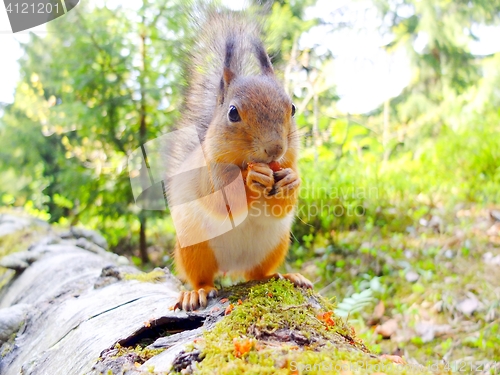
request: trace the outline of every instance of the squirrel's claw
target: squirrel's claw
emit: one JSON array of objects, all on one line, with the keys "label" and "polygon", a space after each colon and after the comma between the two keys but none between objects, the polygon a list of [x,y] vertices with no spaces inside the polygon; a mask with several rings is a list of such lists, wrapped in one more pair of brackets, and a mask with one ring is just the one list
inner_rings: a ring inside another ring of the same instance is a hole
[{"label": "squirrel's claw", "polygon": [[191,291],[182,291],[179,296],[178,300],[173,309],[178,309],[186,311],[193,311],[199,308],[204,308],[208,305],[208,300],[217,296],[217,290],[213,287],[205,287],[197,290]]},{"label": "squirrel's claw", "polygon": [[281,196],[288,196],[294,192],[300,185],[301,181],[297,174],[292,168],[287,168],[274,173],[274,178],[276,182],[269,193],[269,197],[270,196],[277,194]]},{"label": "squirrel's claw", "polygon": [[273,172],[267,164],[261,163],[253,163],[249,166],[248,173],[246,179],[246,183],[249,188],[253,191],[258,193],[263,191],[266,192],[271,190],[273,186],[274,181]]},{"label": "squirrel's claw", "polygon": [[314,287],[313,286],[312,282],[305,277],[299,273],[290,273],[282,275],[283,278],[288,280],[292,282],[295,286],[305,288],[311,289]]},{"label": "squirrel's claw", "polygon": [[284,279],[288,280],[294,284],[295,286],[303,288],[311,289],[314,287],[313,286],[312,282],[305,277],[299,273],[288,273],[286,274],[276,273],[266,277],[264,280],[275,279]]}]

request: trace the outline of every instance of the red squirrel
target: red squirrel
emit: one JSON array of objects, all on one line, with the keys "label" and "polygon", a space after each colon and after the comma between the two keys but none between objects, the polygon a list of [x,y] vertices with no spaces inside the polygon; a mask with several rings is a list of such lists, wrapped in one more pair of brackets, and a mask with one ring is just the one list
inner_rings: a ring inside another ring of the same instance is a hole
[{"label": "red squirrel", "polygon": [[[204,228],[211,225],[211,220],[219,220],[226,212],[211,212],[203,198],[227,184],[227,165],[234,166],[243,178],[246,207],[230,206],[233,218],[245,211],[247,217],[231,230],[218,236],[184,247],[177,241],[174,255],[176,269],[180,276],[191,284],[193,290],[181,292],[176,306],[187,311],[208,306],[208,298],[218,295],[213,280],[220,271],[241,274],[248,280],[262,280],[276,277],[288,279],[298,286],[312,288],[311,282],[298,273],[280,275],[274,272],[284,260],[289,248],[291,227],[294,217],[301,182],[297,166],[299,142],[296,124],[294,120],[295,106],[276,77],[269,57],[260,39],[258,25],[235,13],[218,13],[212,12],[198,34],[199,38],[192,54],[190,75],[180,127],[196,126],[201,149],[195,152],[193,147],[180,146],[182,163],[197,165],[205,159],[208,172],[198,169],[191,177],[169,185],[167,194],[171,199],[191,202],[174,217],[177,231],[186,230],[188,235],[198,233],[197,225]],[[208,179],[204,173],[211,174]]]}]

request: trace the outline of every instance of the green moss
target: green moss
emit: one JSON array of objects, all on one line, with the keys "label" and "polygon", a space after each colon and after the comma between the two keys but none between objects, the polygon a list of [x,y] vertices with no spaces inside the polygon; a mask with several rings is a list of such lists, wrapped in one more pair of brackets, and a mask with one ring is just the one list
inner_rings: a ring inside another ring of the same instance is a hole
[{"label": "green moss", "polygon": [[[202,361],[194,367],[194,374],[276,374],[305,373],[310,374],[339,373],[343,370],[350,370],[357,374],[371,374],[375,372],[384,372],[388,375],[395,374],[418,374],[427,373],[424,368],[411,367],[407,365],[398,365],[370,354],[368,350],[356,336],[353,329],[340,318],[333,314],[334,304],[319,297],[311,291],[296,288],[287,280],[277,280],[262,284],[254,285],[244,289],[247,297],[233,304],[233,310],[219,322],[192,346],[192,350],[200,350]],[[242,296],[241,287],[236,294]]]},{"label": "green moss", "polygon": [[[224,327],[229,327],[229,331],[245,335],[250,327],[265,334],[270,334],[279,329],[287,329],[298,330],[307,337],[311,337],[320,333],[326,339],[338,334],[348,336],[352,333],[339,317],[333,317],[333,326],[327,326],[317,316],[322,312],[333,311],[334,305],[328,301],[314,297],[312,290],[301,290],[296,288],[289,282],[285,280],[278,280],[250,287],[247,293],[247,297],[225,320]],[[213,334],[218,335],[220,330],[214,329]],[[316,309],[315,305],[321,308]]]},{"label": "green moss", "polygon": [[7,235],[0,237],[0,258],[5,256],[19,251],[23,251],[28,249],[31,244],[32,244],[42,237],[45,234],[42,229],[35,226],[31,226],[26,228],[18,230]]},{"label": "green moss", "polygon": [[141,282],[145,282],[156,283],[164,281],[165,277],[165,275],[164,271],[160,270],[154,270],[148,273],[143,273],[125,274],[124,277],[127,280],[136,280]]},{"label": "green moss", "polygon": [[2,267],[0,267],[0,290],[6,285],[7,285],[12,278],[15,274],[15,271],[6,269]]},{"label": "green moss", "polygon": [[115,357],[117,358],[126,355],[130,354],[134,354],[138,356],[138,360],[136,362],[140,364],[144,363],[151,358],[159,354],[165,350],[164,348],[158,349],[152,349],[138,345],[134,347],[133,346],[127,347],[123,347],[118,343],[114,346],[117,351]]},{"label": "green moss", "polygon": [[0,358],[2,358],[8,355],[11,351],[15,349],[16,346],[15,341],[18,333],[25,324],[25,320],[22,320],[19,324],[17,329],[9,336],[8,340],[3,343],[0,347],[1,351],[0,354]]},{"label": "green moss", "polygon": [[[17,252],[26,250],[34,243],[42,238],[46,233],[41,227],[31,226],[30,227],[18,230],[7,235],[0,237],[0,258]],[[14,271],[1,267],[0,268],[0,289],[2,289],[11,279],[14,275]]]}]

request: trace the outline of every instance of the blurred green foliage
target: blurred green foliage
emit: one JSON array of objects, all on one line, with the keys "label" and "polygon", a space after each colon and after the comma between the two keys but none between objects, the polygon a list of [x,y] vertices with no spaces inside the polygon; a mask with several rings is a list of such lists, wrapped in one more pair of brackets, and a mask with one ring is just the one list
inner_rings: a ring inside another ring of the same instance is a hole
[{"label": "blurred green foliage", "polygon": [[[388,53],[404,49],[410,57],[413,71],[412,81],[399,96],[388,100],[378,109],[366,115],[351,115],[338,112],[332,53],[301,47],[300,37],[311,28],[328,25],[331,33],[353,25],[329,23],[322,19],[303,18],[308,8],[315,5],[314,1],[277,1],[267,9],[266,35],[270,53],[287,89],[294,94],[298,109],[297,122],[304,136],[301,169],[304,183],[294,233],[293,258],[311,255],[316,242],[319,246],[335,242],[333,231],[368,226],[403,232],[433,207],[469,203],[487,204],[499,201],[500,108],[500,53],[477,57],[470,52],[470,41],[474,40],[474,27],[498,23],[498,3],[480,0],[469,4],[451,2],[374,0],[370,10],[377,10]],[[22,77],[16,91],[15,102],[7,107],[1,120],[0,179],[0,200],[6,206],[23,206],[32,212],[62,224],[83,224],[100,229],[118,251],[131,251],[139,246],[138,234],[143,225],[149,246],[172,247],[173,226],[166,213],[140,211],[133,203],[125,159],[139,145],[171,129],[179,115],[186,52],[193,38],[184,6],[178,1],[144,1],[135,8],[81,5],[67,16],[49,23],[47,37],[33,35],[20,62]],[[414,48],[417,37],[426,39],[425,47]]]},{"label": "blurred green foliage", "polygon": [[[440,304],[442,310],[436,320],[460,316],[454,302],[475,292],[485,308],[473,318],[480,328],[455,327],[456,335],[437,346],[425,343],[419,336],[394,344],[381,341],[376,333],[359,323],[374,351],[390,351],[412,346],[421,349],[425,359],[437,354],[444,357],[454,350],[466,355],[468,349],[481,351],[480,359],[498,359],[498,292],[481,258],[497,249],[479,221],[481,209],[500,204],[500,51],[481,56],[470,51],[478,29],[489,27],[498,34],[500,15],[500,0],[449,1],[417,0],[375,0],[364,2],[367,12],[375,15],[386,53],[405,52],[409,58],[412,74],[410,83],[397,97],[389,98],[372,112],[363,114],[342,113],[338,108],[335,56],[318,40],[313,47],[303,44],[303,36],[314,28],[323,28],[326,38],[344,30],[370,28],[357,20],[357,13],[350,14],[350,5],[342,5],[320,18],[305,17],[316,0],[279,0],[264,9],[266,44],[278,74],[297,107],[296,120],[303,137],[300,164],[303,183],[292,238],[288,267],[302,268],[325,295],[348,295],[338,306],[343,316],[367,309],[376,298],[386,302],[389,317],[412,316],[405,324],[415,324],[423,306]],[[80,224],[100,230],[107,238],[113,251],[130,256],[136,265],[167,264],[174,242],[174,227],[168,212],[140,211],[134,203],[127,169],[127,156],[145,142],[171,130],[180,114],[187,56],[196,31],[189,24],[186,5],[177,0],[145,0],[132,7],[81,4],[68,14],[47,24],[47,36],[32,35],[20,62],[21,76],[13,103],[6,106],[0,119],[0,205],[23,208],[27,212],[64,226]]]}]

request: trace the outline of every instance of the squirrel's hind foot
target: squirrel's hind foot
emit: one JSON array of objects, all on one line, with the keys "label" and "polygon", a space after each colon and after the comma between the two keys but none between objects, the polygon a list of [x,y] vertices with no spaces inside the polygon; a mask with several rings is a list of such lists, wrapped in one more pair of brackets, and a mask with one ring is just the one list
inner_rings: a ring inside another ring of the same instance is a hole
[{"label": "squirrel's hind foot", "polygon": [[299,287],[311,289],[313,288],[313,285],[311,281],[299,273],[290,273],[282,275],[284,279],[286,279],[290,281],[295,285]]},{"label": "squirrel's hind foot", "polygon": [[189,291],[182,291],[179,296],[178,300],[173,309],[178,309],[186,311],[193,311],[199,308],[204,308],[208,305],[208,300],[217,296],[217,289],[212,286],[207,286],[209,287],[204,287],[197,290]]},{"label": "squirrel's hind foot", "polygon": [[274,278],[280,279],[284,279],[288,280],[294,284],[295,286],[303,288],[312,289],[313,285],[311,281],[299,273],[290,273],[284,274],[276,273],[270,276],[269,275],[269,279]]}]

